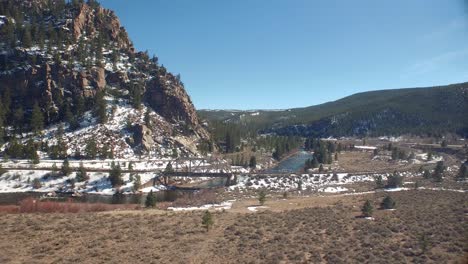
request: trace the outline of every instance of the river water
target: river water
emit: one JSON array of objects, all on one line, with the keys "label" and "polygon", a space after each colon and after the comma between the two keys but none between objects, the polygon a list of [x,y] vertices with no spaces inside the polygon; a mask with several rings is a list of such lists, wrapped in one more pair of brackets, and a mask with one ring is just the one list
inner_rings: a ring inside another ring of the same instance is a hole
[{"label": "river water", "polygon": [[[64,201],[70,198],[77,202],[94,203],[119,204],[144,204],[146,198],[146,194],[114,195],[83,194],[82,196],[76,197],[72,197],[66,194],[60,195],[53,200]],[[267,173],[293,173],[302,170],[303,167],[306,160],[312,157],[311,152],[300,151],[282,161],[276,166],[265,171]],[[18,204],[22,200],[29,197],[39,198],[45,194],[43,193],[26,192],[28,193],[0,193],[0,205]],[[168,190],[164,191],[155,192],[157,201],[174,201],[179,197],[185,193],[194,191],[182,190]],[[225,185],[225,178],[216,178],[211,180],[205,181],[193,187],[196,188],[205,188],[216,187]]]},{"label": "river water", "polygon": [[294,173],[302,170],[306,161],[307,160],[313,157],[313,153],[305,151],[302,150],[282,161],[276,166],[265,171],[267,173]]}]

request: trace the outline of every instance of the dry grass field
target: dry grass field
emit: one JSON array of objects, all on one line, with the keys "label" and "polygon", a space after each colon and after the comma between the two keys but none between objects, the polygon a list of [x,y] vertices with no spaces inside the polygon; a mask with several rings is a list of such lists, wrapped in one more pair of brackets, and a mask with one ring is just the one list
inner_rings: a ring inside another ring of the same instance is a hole
[{"label": "dry grass field", "polygon": [[[379,193],[366,195],[299,198],[268,200],[266,204],[271,210],[250,213],[245,207],[256,204],[253,200],[236,203],[231,211],[213,213],[215,223],[212,230],[206,232],[201,225],[202,212],[171,213],[160,210],[126,211],[68,214],[0,214],[1,237],[0,242],[0,263],[222,263],[442,263],[465,263],[468,251],[468,228],[467,213],[468,199],[465,193],[443,191],[415,190],[390,193],[397,203],[397,209],[393,211],[377,210],[378,205],[385,194]],[[360,207],[367,198],[374,203],[374,221],[360,218]]]}]

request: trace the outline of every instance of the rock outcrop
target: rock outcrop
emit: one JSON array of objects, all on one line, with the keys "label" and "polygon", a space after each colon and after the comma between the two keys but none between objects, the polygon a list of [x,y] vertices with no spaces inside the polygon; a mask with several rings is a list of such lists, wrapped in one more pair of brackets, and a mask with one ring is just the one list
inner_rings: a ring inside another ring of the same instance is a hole
[{"label": "rock outcrop", "polygon": [[[7,40],[11,36],[7,34],[8,30],[0,30],[0,96],[11,95],[9,114],[21,108],[25,111],[23,120],[29,120],[33,104],[38,103],[46,117],[45,126],[64,121],[70,122],[70,114],[74,115],[81,111],[81,116],[86,111],[94,115],[97,107],[95,103],[96,95],[99,91],[106,91],[107,102],[132,105],[137,101],[148,106],[164,120],[155,119],[150,126],[143,125],[137,122],[131,130],[133,134],[133,142],[128,142],[134,146],[140,145],[143,151],[149,151],[159,144],[179,144],[177,138],[183,137],[182,142],[190,142],[189,151],[196,152],[197,142],[210,140],[210,135],[200,123],[194,107],[180,79],[167,71],[163,66],[159,66],[156,57],[150,58],[147,53],[135,51],[132,43],[114,12],[101,7],[84,4],[75,5],[68,3],[62,10],[51,12],[53,1],[37,0],[6,0],[17,4],[23,8],[25,26],[34,23],[41,26],[34,30],[30,44],[23,40]],[[18,21],[11,17],[3,16],[1,27],[9,26],[13,31],[22,28],[10,21]],[[40,27],[47,30],[44,41],[38,41]],[[12,113],[6,119],[10,126],[15,119]],[[113,136],[119,134],[114,131],[107,134]],[[118,105],[106,108],[108,112]]]}]

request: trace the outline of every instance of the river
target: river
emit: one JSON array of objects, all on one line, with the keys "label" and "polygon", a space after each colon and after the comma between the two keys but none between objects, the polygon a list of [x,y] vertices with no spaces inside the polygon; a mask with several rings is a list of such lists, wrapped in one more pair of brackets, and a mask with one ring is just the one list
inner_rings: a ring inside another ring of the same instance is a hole
[{"label": "river", "polygon": [[[146,198],[146,194],[109,195],[87,194],[77,197],[73,197],[67,194],[59,194],[58,197],[53,198],[53,200],[64,201],[70,198],[77,202],[94,203],[119,204],[144,204]],[[312,157],[312,153],[304,151],[300,151],[282,161],[276,166],[265,171],[267,173],[293,173],[301,170],[303,167],[306,160]],[[22,200],[29,197],[39,198],[45,195],[45,193],[27,192],[25,193],[0,193],[0,205],[18,204]],[[165,201],[174,201],[184,193],[194,191],[184,190],[167,190],[163,191],[155,192],[156,197],[158,202]],[[225,185],[225,178],[217,178],[210,180],[204,181],[198,184],[191,185],[194,188],[205,188],[216,187]]]},{"label": "river", "polygon": [[287,158],[283,160],[276,166],[272,168],[265,170],[265,173],[294,173],[299,171],[302,170],[306,161],[307,160],[313,157],[313,153],[302,150],[298,152]]}]

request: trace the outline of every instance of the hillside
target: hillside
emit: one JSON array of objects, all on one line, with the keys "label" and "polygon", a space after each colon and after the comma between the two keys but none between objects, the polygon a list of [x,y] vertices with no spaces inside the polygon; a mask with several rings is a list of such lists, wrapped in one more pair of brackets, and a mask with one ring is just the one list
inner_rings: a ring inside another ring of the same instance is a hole
[{"label": "hillside", "polygon": [[199,121],[193,105],[179,76],[169,73],[164,66],[159,64],[156,56],[150,57],[148,52],[137,52],[113,11],[102,8],[97,1],[31,0],[8,0],[0,2],[0,119],[2,148],[9,157],[31,158],[38,149],[41,157],[64,158],[68,157],[91,158],[125,158],[140,155],[163,157],[178,155],[198,155],[198,145],[209,140],[210,136]]},{"label": "hillside", "polygon": [[266,110],[239,111],[233,110],[203,110],[199,111],[200,116],[212,122],[221,122],[238,124],[243,126],[254,127],[264,133],[276,133],[280,135],[321,136],[334,136],[393,135],[406,134],[429,135],[448,133],[457,133],[464,136],[468,136],[468,83],[459,83],[445,86],[386,90],[358,93],[335,101],[309,107],[270,111]]}]

